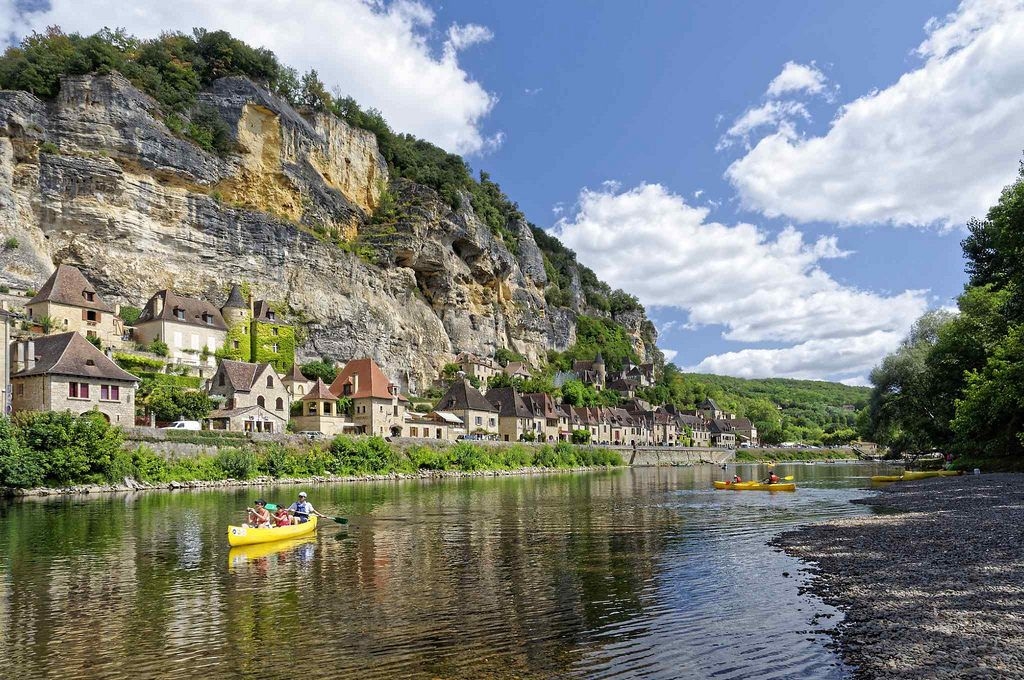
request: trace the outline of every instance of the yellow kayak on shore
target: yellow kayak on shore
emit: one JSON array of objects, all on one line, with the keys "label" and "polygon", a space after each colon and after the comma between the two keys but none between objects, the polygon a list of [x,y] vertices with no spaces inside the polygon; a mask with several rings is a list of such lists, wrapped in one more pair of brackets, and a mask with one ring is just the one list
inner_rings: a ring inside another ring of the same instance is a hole
[{"label": "yellow kayak on shore", "polygon": [[240,526],[229,526],[227,534],[229,544],[233,547],[276,541],[305,535],[315,531],[318,519],[315,515],[310,517],[307,522],[289,526],[270,528],[252,528]]},{"label": "yellow kayak on shore", "polygon": [[908,471],[904,473],[903,478],[905,480],[915,480],[936,477],[942,477],[959,476],[963,474],[963,471],[955,470],[935,470],[931,471]]},{"label": "yellow kayak on shore", "polygon": [[713,481],[714,489],[735,490],[781,491],[796,491],[796,484],[792,482],[784,482],[769,484],[758,482],[742,482],[736,483],[725,481]]}]

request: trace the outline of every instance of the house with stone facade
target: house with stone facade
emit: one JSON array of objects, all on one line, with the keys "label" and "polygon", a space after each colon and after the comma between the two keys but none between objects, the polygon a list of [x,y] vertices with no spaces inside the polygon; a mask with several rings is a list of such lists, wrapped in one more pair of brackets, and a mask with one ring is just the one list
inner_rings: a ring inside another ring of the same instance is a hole
[{"label": "house with stone facade", "polygon": [[338,398],[346,397],[352,400],[352,417],[360,432],[385,437],[392,436],[397,437],[402,436],[405,427],[407,404],[407,399],[399,393],[398,386],[386,377],[378,365],[370,358],[363,358],[349,361],[330,387],[330,391]]},{"label": "house with stone facade", "polygon": [[463,352],[458,355],[455,361],[459,366],[461,371],[468,377],[478,378],[486,389],[488,379],[503,372],[503,367],[493,359],[486,357],[480,357],[468,352]]},{"label": "house with stone facade", "polygon": [[106,303],[78,268],[73,266],[60,264],[35,296],[26,303],[25,307],[29,320],[36,325],[45,324],[48,332],[78,332],[84,336],[98,339],[103,347],[119,346],[124,332],[123,322],[118,316],[118,307]]},{"label": "house with stone facade", "polygon": [[303,375],[297,362],[292,364],[291,368],[282,376],[282,381],[290,397],[292,402],[296,401],[307,395],[314,385],[314,381],[310,380]]},{"label": "house with stone facade", "polygon": [[502,388],[492,388],[486,393],[485,397],[490,404],[496,408],[498,413],[498,428],[499,438],[504,441],[522,441],[527,439],[544,441],[546,421],[543,414],[536,414],[527,407],[519,392],[512,386]]},{"label": "house with stone facade", "polygon": [[360,428],[349,414],[338,408],[338,398],[322,379],[318,379],[312,388],[296,402],[298,406],[292,416],[295,431],[320,432],[325,435],[331,437],[341,434],[354,434]]},{"label": "house with stone facade", "polygon": [[498,409],[485,398],[481,392],[475,388],[466,380],[456,380],[438,402],[436,410],[453,413],[463,421],[467,435],[492,435],[497,436],[499,432]]},{"label": "house with stone facade", "polygon": [[135,422],[135,392],[140,378],[123,370],[79,333],[74,331],[14,343],[10,379],[12,387],[11,411],[70,411],[77,414],[93,411],[100,412],[110,423],[123,426],[133,426]]},{"label": "house with stone facade", "polygon": [[466,433],[462,420],[455,414],[443,411],[435,411],[425,414],[406,411],[406,428],[402,436],[414,438],[430,439],[453,442]]},{"label": "house with stone facade", "polygon": [[214,354],[225,345],[227,327],[220,309],[208,301],[178,295],[172,291],[164,289],[154,294],[144,307],[134,327],[134,340],[140,344],[149,345],[158,340],[167,345],[170,358],[184,364],[214,366],[216,362]]},{"label": "house with stone facade", "polygon": [[535,418],[544,418],[544,436],[543,441],[554,442],[561,440],[568,431],[568,417],[565,412],[556,405],[554,399],[550,394],[541,392],[537,393],[526,393],[522,395],[523,401],[533,414]]},{"label": "house with stone facade", "polygon": [[231,289],[221,311],[227,330],[223,355],[230,359],[255,363],[272,363],[278,371],[284,372],[295,363],[295,341],[294,328],[281,317],[274,304],[266,300],[248,301],[236,283]]},{"label": "house with stone facade", "polygon": [[223,407],[210,414],[209,420],[213,429],[222,429],[261,432],[284,432],[289,418],[290,396],[280,378],[270,363],[257,364],[223,359],[208,384],[207,391],[213,397],[223,398]]}]

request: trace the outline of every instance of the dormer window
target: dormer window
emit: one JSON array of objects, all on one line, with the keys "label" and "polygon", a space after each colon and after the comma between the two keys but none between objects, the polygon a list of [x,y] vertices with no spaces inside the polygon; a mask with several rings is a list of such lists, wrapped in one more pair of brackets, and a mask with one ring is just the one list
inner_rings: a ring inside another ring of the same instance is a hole
[{"label": "dormer window", "polygon": [[213,316],[208,313],[203,313],[202,317],[202,321],[207,325],[213,326]]},{"label": "dormer window", "polygon": [[87,366],[95,366],[95,361],[92,359],[87,359],[85,363],[86,363]]},{"label": "dormer window", "polygon": [[267,319],[271,321],[275,321],[275,312],[271,310],[267,312]]},{"label": "dormer window", "polygon": [[179,320],[185,321],[185,309],[175,307],[173,311],[174,316]]},{"label": "dormer window", "polygon": [[91,302],[94,301],[95,294],[92,292],[88,291],[84,291],[83,294],[86,300]]},{"label": "dormer window", "polygon": [[352,395],[352,387],[351,383],[347,383],[343,385],[343,395],[348,396]]}]

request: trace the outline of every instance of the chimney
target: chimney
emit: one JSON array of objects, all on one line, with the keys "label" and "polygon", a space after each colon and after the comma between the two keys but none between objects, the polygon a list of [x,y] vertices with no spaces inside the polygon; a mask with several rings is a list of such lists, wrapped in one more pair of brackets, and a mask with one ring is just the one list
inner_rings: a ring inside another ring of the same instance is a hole
[{"label": "chimney", "polygon": [[27,346],[26,350],[25,365],[26,363],[25,370],[34,370],[36,361],[35,356],[35,344],[33,340],[29,340],[26,344]]},{"label": "chimney", "polygon": [[352,376],[352,391],[353,395],[358,393],[359,389],[359,375],[356,371]]},{"label": "chimney", "polygon": [[162,315],[165,299],[164,301],[164,296],[158,293],[153,300],[153,317],[158,318]]},{"label": "chimney", "polygon": [[25,358],[25,344],[17,341],[15,344],[15,354],[11,374],[20,372],[24,368]]}]

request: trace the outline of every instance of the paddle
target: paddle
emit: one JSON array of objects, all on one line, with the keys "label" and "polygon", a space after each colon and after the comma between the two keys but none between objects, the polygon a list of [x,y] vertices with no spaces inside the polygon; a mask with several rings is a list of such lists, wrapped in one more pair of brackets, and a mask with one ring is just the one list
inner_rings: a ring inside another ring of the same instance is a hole
[{"label": "paddle", "polygon": [[343,525],[348,524],[349,519],[342,517],[333,517],[332,519],[336,522]]}]

